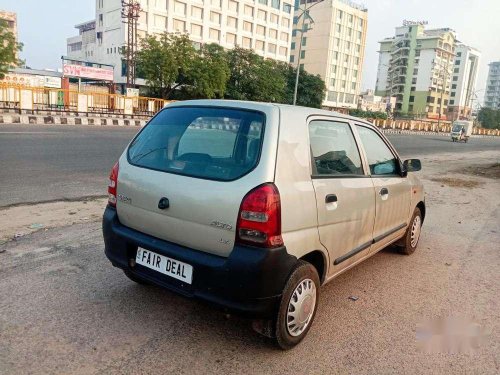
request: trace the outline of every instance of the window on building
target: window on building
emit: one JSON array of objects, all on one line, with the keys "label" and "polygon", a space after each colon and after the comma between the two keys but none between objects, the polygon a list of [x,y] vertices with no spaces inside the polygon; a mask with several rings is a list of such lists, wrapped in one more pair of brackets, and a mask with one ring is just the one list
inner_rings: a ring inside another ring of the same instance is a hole
[{"label": "window on building", "polygon": [[229,0],[228,3],[228,8],[230,11],[237,12],[238,10],[238,2],[234,0]]},{"label": "window on building", "polygon": [[351,14],[349,14],[348,19],[349,23],[352,23],[353,21],[353,15]]},{"label": "window on building", "polygon": [[272,7],[279,10],[280,8],[280,0],[271,0],[271,7]]},{"label": "window on building", "polygon": [[410,96],[409,98],[409,102],[413,103],[415,98],[414,96]]},{"label": "window on building", "polygon": [[173,20],[173,26],[174,30],[180,32],[184,33],[186,30],[185,25],[185,21],[174,19]]},{"label": "window on building", "polygon": [[453,76],[453,80],[452,78],[453,81],[458,81],[458,76]]},{"label": "window on building", "polygon": [[295,50],[296,44],[297,43],[293,42],[291,44],[291,50]]},{"label": "window on building", "polygon": [[415,51],[415,56],[418,57],[420,56],[421,50],[419,49]]},{"label": "window on building", "polygon": [[256,34],[261,36],[265,36],[266,35],[266,31],[265,27],[261,25],[257,25],[256,28]]},{"label": "window on building", "polygon": [[418,68],[415,68],[413,72],[413,75],[417,75],[418,73]]},{"label": "window on building", "polygon": [[155,28],[162,29],[166,29],[167,25],[167,17],[161,15],[155,14],[154,15],[154,24]]},{"label": "window on building", "polygon": [[242,44],[243,48],[251,48],[251,39],[246,37],[243,37],[242,40]]},{"label": "window on building", "polygon": [[244,15],[251,17],[253,17],[253,14],[254,8],[248,5],[244,5]]},{"label": "window on building", "polygon": [[245,21],[243,23],[243,30],[247,32],[252,32],[253,26],[251,22]]},{"label": "window on building", "polygon": [[459,68],[455,68],[454,71],[454,73],[458,73],[459,72]]},{"label": "window on building", "polygon": [[283,17],[281,21],[281,26],[288,28],[290,25],[290,20],[287,18]]},{"label": "window on building", "polygon": [[350,51],[351,45],[352,44],[348,41],[347,41],[345,46],[346,50]]},{"label": "window on building", "polygon": [[103,14],[101,14],[103,13],[99,14],[99,26],[102,27],[103,25]]},{"label": "window on building", "polygon": [[236,34],[230,33],[226,33],[226,42],[231,45],[235,45],[236,43]]},{"label": "window on building", "polygon": [[455,65],[460,65],[460,60],[455,60]]},{"label": "window on building", "polygon": [[356,82],[352,82],[351,87],[352,90],[356,90]]},{"label": "window on building", "polygon": [[288,49],[285,47],[279,47],[279,54],[282,56],[286,56],[288,52]]},{"label": "window on building", "polygon": [[191,23],[191,35],[199,37],[203,36],[202,35],[202,26],[197,24]]},{"label": "window on building", "polygon": [[261,20],[267,20],[267,12],[261,9],[260,8],[257,12],[257,18]]},{"label": "window on building", "polygon": [[417,82],[417,78],[412,78],[412,84],[416,84]]},{"label": "window on building", "polygon": [[337,102],[338,97],[338,93],[333,91],[328,91],[327,98],[327,100],[333,102]]},{"label": "window on building", "polygon": [[335,51],[333,55],[334,59],[334,60],[338,60],[339,52]]},{"label": "window on building", "polygon": [[294,63],[294,55],[291,55],[290,58],[290,63]]},{"label": "window on building", "polygon": [[306,46],[307,41],[307,37],[303,37],[302,40],[302,46]]},{"label": "window on building", "polygon": [[179,15],[186,16],[186,4],[178,1],[175,1],[174,4],[174,13]]},{"label": "window on building", "polygon": [[258,2],[261,4],[268,5],[268,0],[259,0]]},{"label": "window on building", "polygon": [[280,40],[286,42],[288,42],[288,33],[284,32],[281,32],[280,36]]},{"label": "window on building", "polygon": [[202,18],[203,20],[203,9],[199,7],[193,6],[192,6],[191,10],[191,14],[192,18],[201,20]]},{"label": "window on building", "polygon": [[337,14],[337,18],[341,20],[343,17],[343,12],[342,10],[338,10]]},{"label": "window on building", "polygon": [[292,37],[296,37],[297,33],[297,30],[295,29],[293,30],[292,31]]},{"label": "window on building", "polygon": [[456,89],[457,88],[457,84],[452,84],[452,89]]},{"label": "window on building", "polygon": [[338,33],[341,33],[342,28],[341,24],[337,24],[336,29]]},{"label": "window on building", "polygon": [[210,14],[210,21],[215,24],[220,25],[221,23],[221,14],[216,12],[211,11]]},{"label": "window on building", "polygon": [[265,42],[260,40],[256,40],[256,42],[255,47],[256,51],[263,52],[265,51]]},{"label": "window on building", "polygon": [[279,18],[277,14],[271,13],[270,16],[270,22],[274,24],[278,25]]},{"label": "window on building", "polygon": [[343,70],[343,75],[347,75],[348,70],[347,67],[344,67]]},{"label": "window on building", "polygon": [[336,74],[337,68],[337,66],[335,65],[331,65],[331,72],[334,74]]},{"label": "window on building", "polygon": [[306,51],[305,50],[302,50],[300,55],[302,60],[304,57],[305,59]]},{"label": "window on building", "polygon": [[454,100],[450,100],[449,103],[450,105],[454,105]]},{"label": "window on building", "polygon": [[304,70],[304,64],[302,63],[301,65],[300,63],[299,70]]},{"label": "window on building", "polygon": [[435,101],[435,97],[431,96],[427,96],[427,103],[434,103]]},{"label": "window on building", "polygon": [[290,4],[285,3],[284,2],[283,7],[284,12],[290,14],[291,12],[292,7],[291,6]]},{"label": "window on building", "polygon": [[346,87],[346,81],[344,80],[342,80],[342,84],[341,85],[342,89],[345,89]]},{"label": "window on building", "polygon": [[357,32],[357,37],[358,41],[361,41],[362,37],[362,32],[360,31]]},{"label": "window on building", "polygon": [[455,97],[456,92],[451,92],[451,97]]},{"label": "window on building", "polygon": [[[276,44],[272,43],[268,43],[268,52],[275,54],[276,52],[276,46],[277,48]],[[303,50],[302,52],[304,52]]]},{"label": "window on building", "polygon": [[459,57],[461,57],[462,53],[461,55],[461,52],[457,52],[456,56]]},{"label": "window on building", "polygon": [[236,29],[237,27],[237,19],[233,17],[228,16],[226,22],[227,20],[227,26],[231,28]]},{"label": "window on building", "polygon": [[344,62],[347,63],[349,62],[349,55],[346,54],[345,57]]},{"label": "window on building", "polygon": [[269,29],[269,37],[272,39],[277,39],[278,37],[278,31],[275,29]]},{"label": "window on building", "polygon": [[221,8],[222,4],[222,0],[211,0],[211,4],[212,6],[217,8]]},{"label": "window on building", "polygon": [[211,28],[209,30],[209,37],[211,40],[218,41],[220,40],[220,30],[215,29]]},{"label": "window on building", "polygon": [[335,82],[336,82],[334,78],[331,78],[330,81],[330,86],[333,86],[331,87],[335,86]]},{"label": "window on building", "polygon": [[410,91],[414,91],[412,92],[416,91],[416,87],[414,86],[412,86]]}]

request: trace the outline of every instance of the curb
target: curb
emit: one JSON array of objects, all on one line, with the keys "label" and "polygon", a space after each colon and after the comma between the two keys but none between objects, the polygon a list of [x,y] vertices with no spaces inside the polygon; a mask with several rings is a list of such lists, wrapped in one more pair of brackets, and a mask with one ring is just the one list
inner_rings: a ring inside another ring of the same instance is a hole
[{"label": "curb", "polygon": [[40,115],[12,114],[0,114],[0,124],[28,124],[43,125],[47,124],[64,125],[83,125],[112,126],[136,126],[141,127],[145,125],[148,120],[127,119],[119,118],[89,117],[65,116],[54,116],[50,115],[44,116]]}]

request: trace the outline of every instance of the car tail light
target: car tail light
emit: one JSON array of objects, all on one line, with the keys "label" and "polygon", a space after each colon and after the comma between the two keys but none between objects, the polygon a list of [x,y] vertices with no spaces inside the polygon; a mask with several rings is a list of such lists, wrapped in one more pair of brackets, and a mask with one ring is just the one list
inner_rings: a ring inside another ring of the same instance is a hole
[{"label": "car tail light", "polygon": [[270,248],[282,246],[283,242],[281,234],[281,209],[279,192],[274,184],[264,184],[250,191],[243,199],[239,211],[236,232],[236,242]]},{"label": "car tail light", "polygon": [[118,173],[119,171],[119,164],[120,163],[116,162],[112,169],[109,177],[108,194],[108,204],[116,208],[117,196]]}]

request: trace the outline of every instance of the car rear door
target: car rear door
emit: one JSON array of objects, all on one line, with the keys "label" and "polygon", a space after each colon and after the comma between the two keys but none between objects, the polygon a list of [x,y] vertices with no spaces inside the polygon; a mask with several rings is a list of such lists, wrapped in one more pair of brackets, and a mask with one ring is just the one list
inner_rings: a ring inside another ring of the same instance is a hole
[{"label": "car rear door", "polygon": [[376,251],[381,248],[392,242],[404,232],[408,223],[410,211],[411,189],[411,183],[404,173],[401,173],[402,166],[398,156],[389,143],[379,132],[367,125],[357,124],[356,129],[362,144],[363,148],[368,164],[372,181],[375,189],[376,208],[375,221],[373,233],[374,246],[372,250]]},{"label": "car rear door", "polygon": [[264,140],[264,122],[273,123],[272,118],[260,112],[236,108],[192,107],[180,106],[166,109],[151,121],[134,140],[120,160],[117,190],[117,211],[120,222],[124,225],[155,237],[191,248],[227,257],[234,246],[236,222],[242,198],[253,187],[273,179],[276,147],[266,147],[260,158],[264,143],[273,143],[273,128],[269,126],[269,139]]},{"label": "car rear door", "polygon": [[349,122],[343,119],[313,118],[309,123],[309,138],[311,149],[312,179],[315,192],[318,216],[318,228],[321,243],[326,247],[330,255],[333,265],[330,269],[330,276],[360,259],[369,252],[372,242],[372,235],[375,213],[375,195],[372,181],[364,169],[361,156]]}]

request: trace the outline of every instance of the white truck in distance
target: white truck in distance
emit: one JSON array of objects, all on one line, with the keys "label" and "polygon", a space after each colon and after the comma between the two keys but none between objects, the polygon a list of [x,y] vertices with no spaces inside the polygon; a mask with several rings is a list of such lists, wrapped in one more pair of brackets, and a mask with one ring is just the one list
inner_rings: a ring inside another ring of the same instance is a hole
[{"label": "white truck in distance", "polygon": [[451,138],[453,142],[457,142],[462,141],[467,142],[472,133],[473,126],[473,122],[471,121],[455,121],[453,124],[451,132]]}]

